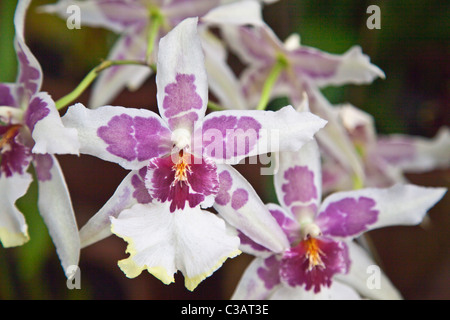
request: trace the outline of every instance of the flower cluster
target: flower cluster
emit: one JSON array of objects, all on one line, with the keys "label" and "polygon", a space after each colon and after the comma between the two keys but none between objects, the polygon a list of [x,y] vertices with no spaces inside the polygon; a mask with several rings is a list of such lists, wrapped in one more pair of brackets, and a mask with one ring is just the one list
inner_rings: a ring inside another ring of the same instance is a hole
[{"label": "flower cluster", "polygon": [[[80,7],[82,25],[107,28],[119,36],[107,59],[91,72],[73,92],[55,102],[48,93],[40,91],[43,75],[39,63],[24,42],[25,16],[31,0],[19,0],[14,19],[16,35],[14,43],[19,63],[17,82],[0,84],[0,240],[4,247],[18,246],[28,241],[26,221],[14,203],[25,194],[33,176],[27,171],[32,164],[39,187],[39,210],[46,223],[64,269],[79,263],[80,250],[113,234],[127,242],[128,257],[117,263],[128,278],[136,277],[146,270],[165,284],[173,283],[178,270],[183,274],[186,288],[192,291],[227,260],[244,252],[255,256],[240,281],[232,298],[241,299],[400,298],[399,293],[383,273],[381,290],[368,290],[363,270],[376,263],[359,241],[361,236],[372,229],[395,225],[417,225],[446,192],[446,188],[432,188],[410,184],[403,173],[448,168],[450,161],[449,128],[442,128],[434,139],[401,135],[378,137],[371,115],[351,105],[332,106],[321,93],[322,88],[331,85],[368,84],[385,75],[357,45],[340,56],[301,45],[297,34],[282,42],[262,19],[262,7],[274,1],[238,0],[85,0],[62,0],[39,9],[67,19],[69,5]],[[87,154],[119,165],[129,172],[103,207],[79,230],[66,184],[55,154]],[[276,168],[273,181],[278,203],[265,204],[251,184],[234,166],[249,157],[275,155]],[[152,74],[156,75],[158,113],[145,109],[108,105],[125,87],[137,89]],[[275,97],[287,97],[291,104],[274,111],[266,110],[269,102]],[[238,76],[227,63],[228,52],[240,58],[244,68]],[[76,101],[80,93],[95,80],[88,107]],[[211,92],[217,103],[208,100]],[[62,118],[58,111],[67,107]]]}]

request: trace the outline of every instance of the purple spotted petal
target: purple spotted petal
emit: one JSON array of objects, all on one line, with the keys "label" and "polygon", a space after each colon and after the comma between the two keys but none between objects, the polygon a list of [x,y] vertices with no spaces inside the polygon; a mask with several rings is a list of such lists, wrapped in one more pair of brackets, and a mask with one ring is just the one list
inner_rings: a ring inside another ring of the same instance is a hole
[{"label": "purple spotted petal", "polygon": [[0,175],[4,174],[6,177],[10,177],[14,174],[23,174],[27,169],[31,159],[31,150],[22,140],[21,131],[23,130],[21,125],[7,124],[9,125],[0,125]]},{"label": "purple spotted petal", "polygon": [[169,127],[173,130],[179,127],[185,127],[193,129],[194,124],[199,118],[196,110],[202,109],[203,103],[201,97],[196,93],[195,75],[177,74],[176,77],[176,82],[168,84],[164,89],[166,95],[163,101],[162,109],[163,111],[163,115],[168,119]]},{"label": "purple spotted petal", "polygon": [[98,9],[103,15],[106,20],[113,25],[117,25],[117,28],[125,29],[131,26],[136,25],[146,24],[148,20],[148,14],[146,8],[143,3],[136,1],[105,0],[104,0],[100,0],[102,1],[98,1]]},{"label": "purple spotted petal", "polygon": [[145,185],[145,178],[147,171],[147,167],[144,167],[138,171],[138,173],[133,175],[131,179],[131,183],[134,188],[133,194],[132,194],[135,199],[136,199],[138,203],[149,203],[153,200],[149,193]]},{"label": "purple spotted petal", "polygon": [[126,114],[122,114],[113,117],[106,126],[100,127],[97,132],[98,136],[108,144],[107,150],[112,154],[130,161],[136,160],[141,161],[150,159],[160,154],[166,150],[166,145],[161,145],[160,137],[169,135],[167,128],[161,126],[160,122],[156,119],[152,117],[148,118],[138,116],[134,117]]},{"label": "purple spotted petal", "polygon": [[26,94],[29,98],[40,90],[42,79],[42,74],[41,69],[39,64],[21,38],[16,38],[15,46],[19,63],[19,72],[17,82],[20,84],[22,84]]},{"label": "purple spotted petal", "polygon": [[245,178],[235,169],[230,165],[217,164],[219,183],[219,188],[215,200],[214,207],[218,212],[226,221],[248,237],[254,242],[276,253],[283,251],[289,244],[285,234],[253,188]]},{"label": "purple spotted petal", "polygon": [[300,230],[298,222],[295,219],[290,213],[286,211],[281,207],[277,205],[273,204],[268,204],[267,206],[270,212],[284,232],[290,244],[291,243],[298,242],[300,235]]},{"label": "purple spotted petal", "polygon": [[[146,185],[152,197],[162,202],[170,201],[170,211],[173,212],[177,209],[184,209],[187,201],[191,208],[195,207],[205,201],[207,197],[216,195],[219,189],[219,184],[216,171],[216,167],[214,163],[205,159],[199,159],[192,155],[185,155],[187,168],[183,169],[178,169],[176,160],[174,163],[175,156],[169,156],[161,158],[155,158],[150,161],[146,178]],[[176,177],[178,170],[184,170],[186,176],[182,179]]]},{"label": "purple spotted petal", "polygon": [[52,156],[48,154],[34,154],[33,157],[34,166],[36,173],[36,175],[39,181],[49,181],[52,179],[51,170],[53,166],[54,165]]},{"label": "purple spotted petal", "polygon": [[319,149],[315,140],[306,143],[300,150],[293,152],[283,152],[279,154],[278,169],[274,177],[274,184],[277,197],[282,207],[289,211],[294,220],[309,218],[313,219],[317,212],[321,197],[321,158]]},{"label": "purple spotted petal", "polygon": [[218,111],[210,113],[204,118],[202,127],[195,132],[195,138],[201,137],[203,150],[205,154],[223,163],[236,164],[244,158],[273,152],[288,151],[295,151],[299,149],[307,142],[311,141],[315,133],[327,123],[310,112],[298,112],[291,106],[287,106],[275,112],[270,111],[252,110]]},{"label": "purple spotted petal", "polygon": [[164,99],[163,104],[164,116],[171,118],[192,109],[200,109],[202,106],[202,101],[200,96],[196,92],[196,87],[194,83],[195,79],[195,75],[177,74],[176,77],[176,82],[170,84],[165,87],[165,91],[166,95]]},{"label": "purple spotted petal", "polygon": [[50,111],[48,107],[48,103],[41,97],[40,96],[36,96],[34,97],[33,97],[29,104],[29,105],[25,114],[25,122],[30,129],[32,133],[37,122],[43,119],[47,116],[49,115]]},{"label": "purple spotted petal", "polygon": [[205,114],[208,98],[208,84],[205,67],[204,56],[201,41],[197,31],[198,18],[190,18],[182,21],[164,37],[159,42],[157,66],[158,74],[156,78],[157,90],[157,99],[159,111],[161,115],[167,122],[172,131],[181,128],[193,132],[196,122],[201,121]]},{"label": "purple spotted petal", "polygon": [[[285,252],[280,264],[280,274],[282,281],[293,287],[298,286],[303,286],[307,290],[313,289],[315,293],[320,292],[322,286],[330,287],[334,275],[338,273],[347,273],[349,269],[350,263],[347,246],[342,242],[338,242],[325,238],[310,238],[310,239],[302,241],[296,246]],[[316,254],[320,260],[320,264],[314,265],[310,263],[310,256]],[[311,246],[317,246],[312,250]]]},{"label": "purple spotted petal", "polygon": [[296,74],[302,75],[309,78],[316,79],[325,78],[329,78],[335,75],[338,67],[340,63],[338,56],[334,56],[320,51],[314,48],[306,47],[303,46],[291,52],[290,57],[293,63],[293,68]]},{"label": "purple spotted petal", "polygon": [[234,157],[246,155],[255,148],[257,141],[259,138],[259,132],[262,126],[258,121],[253,118],[246,116],[239,117],[235,116],[227,116],[223,115],[218,117],[210,118],[204,121],[202,129],[203,145],[205,152],[208,156],[220,159],[229,159]]},{"label": "purple spotted petal", "polygon": [[289,206],[294,202],[298,201],[303,202],[307,202],[318,197],[317,192],[314,182],[314,173],[305,166],[296,166],[291,168],[284,172],[284,179],[288,182],[282,185],[282,190],[284,193],[284,202]]},{"label": "purple spotted petal", "polygon": [[329,203],[329,205],[322,211],[318,215],[315,222],[320,228],[323,234],[327,235],[343,237],[355,235],[368,229],[369,226],[377,222],[379,211],[374,209],[376,203],[373,199],[366,197],[360,197],[358,198],[345,198],[336,202]]},{"label": "purple spotted petal", "polygon": [[268,258],[264,260],[264,265],[256,270],[259,278],[263,280],[265,288],[269,290],[273,289],[276,285],[280,284],[280,278],[279,273],[280,265],[280,261],[277,260],[276,255],[273,255]]},{"label": "purple spotted petal", "polygon": [[219,190],[215,200],[219,205],[224,206],[231,200],[231,196],[229,193],[230,188],[231,190],[232,184],[232,179],[230,173],[227,171],[222,171],[219,175]]},{"label": "purple spotted petal", "polygon": [[104,106],[94,109],[89,109],[80,104],[75,104],[69,108],[65,115],[61,117],[64,127],[76,129],[80,146],[79,153],[88,154],[109,161],[117,163],[127,169],[138,170],[147,165],[150,158],[163,156],[169,153],[172,147],[170,130],[165,125],[161,118],[153,112],[145,109],[126,108],[117,106]]},{"label": "purple spotted petal", "polygon": [[16,107],[17,105],[15,97],[15,93],[13,93],[14,88],[10,85],[6,84],[0,84],[0,106],[5,106]]}]

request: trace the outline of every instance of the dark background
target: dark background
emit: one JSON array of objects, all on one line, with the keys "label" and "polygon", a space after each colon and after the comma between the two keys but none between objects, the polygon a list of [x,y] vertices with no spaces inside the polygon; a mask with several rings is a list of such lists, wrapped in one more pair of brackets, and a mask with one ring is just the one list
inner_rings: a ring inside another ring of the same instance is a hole
[{"label": "dark background", "polygon": [[[350,102],[374,115],[379,133],[402,133],[433,137],[440,126],[450,124],[449,102],[450,77],[449,50],[450,2],[432,0],[384,1],[334,0],[283,0],[264,9],[264,18],[283,41],[291,33],[298,32],[304,45],[313,46],[328,52],[340,54],[357,43],[386,74],[386,80],[376,80],[372,85],[333,87],[324,89],[324,93],[332,103]],[[66,282],[52,243],[35,206],[37,193],[34,183],[28,194],[17,203],[25,213],[29,227],[31,240],[22,247],[8,249],[0,248],[0,298],[5,299],[226,299],[230,297],[243,271],[253,257],[243,254],[227,262],[192,293],[184,288],[182,274],[176,274],[176,283],[167,286],[146,272],[134,279],[127,279],[117,265],[117,261],[126,258],[126,243],[114,235],[82,250],[80,261],[82,290],[67,290]],[[406,299],[450,299],[449,214],[450,194],[431,209],[427,225],[412,227],[392,227],[373,231],[369,234],[381,266]],[[106,30],[84,27],[80,30],[68,30],[64,21],[51,15],[36,13],[35,6],[53,1],[38,0],[33,3],[26,20],[26,41],[44,69],[43,91],[49,92],[55,100],[73,90],[86,74],[105,57],[117,36]],[[83,225],[111,196],[127,172],[114,163],[108,163],[89,156],[59,156],[71,194],[79,226]],[[16,0],[3,0],[0,4],[0,82],[11,82],[15,80],[16,64],[12,41],[14,32],[12,22]],[[156,110],[156,90],[153,76],[136,92],[124,91],[112,104]],[[259,167],[237,166],[252,183],[265,202],[275,200],[268,176],[260,183]],[[426,174],[412,174],[408,176],[413,183],[428,186],[450,186],[450,170],[437,170]],[[381,30],[369,30],[366,26],[367,6],[377,4],[381,9]],[[86,103],[89,96],[88,89],[77,101]]]}]

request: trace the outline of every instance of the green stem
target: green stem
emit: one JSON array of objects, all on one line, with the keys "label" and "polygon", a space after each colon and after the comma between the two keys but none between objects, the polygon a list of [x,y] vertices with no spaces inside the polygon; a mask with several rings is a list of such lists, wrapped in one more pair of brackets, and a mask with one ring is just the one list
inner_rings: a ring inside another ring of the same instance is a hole
[{"label": "green stem", "polygon": [[279,77],[281,73],[287,66],[287,61],[282,57],[281,57],[277,59],[277,60],[265,81],[261,95],[261,97],[258,105],[256,109],[259,110],[265,110],[270,99],[270,95],[274,85]]},{"label": "green stem", "polygon": [[218,104],[215,103],[211,101],[208,101],[207,107],[212,110],[215,111],[219,111],[226,110],[223,107]]},{"label": "green stem", "polygon": [[112,66],[121,65],[142,65],[147,66],[147,64],[143,62],[139,61],[129,60],[106,60],[101,63],[90,71],[80,83],[73,91],[56,101],[56,109],[59,110],[65,107],[72,102],[81,95],[84,91],[96,78],[100,72]]},{"label": "green stem", "polygon": [[354,174],[352,178],[353,184],[353,190],[363,189],[362,188],[364,187],[364,183],[362,177],[360,175],[356,174]]},{"label": "green stem", "polygon": [[154,49],[156,39],[163,21],[163,17],[161,15],[158,11],[155,11],[150,13],[151,20],[150,27],[148,35],[148,42],[147,47],[146,58],[147,62],[149,62]]}]

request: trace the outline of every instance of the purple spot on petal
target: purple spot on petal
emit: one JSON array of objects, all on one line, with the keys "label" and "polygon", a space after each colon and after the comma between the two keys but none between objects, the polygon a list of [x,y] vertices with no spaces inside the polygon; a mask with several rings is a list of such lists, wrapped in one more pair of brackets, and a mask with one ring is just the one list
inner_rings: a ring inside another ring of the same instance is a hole
[{"label": "purple spot on petal", "polygon": [[280,284],[280,278],[279,274],[280,262],[277,260],[275,255],[273,255],[268,258],[264,260],[264,266],[257,269],[257,273],[259,277],[264,283],[265,288],[269,290],[273,289],[276,285]]},{"label": "purple spot on petal", "polygon": [[233,209],[237,210],[241,208],[247,203],[248,199],[248,192],[244,189],[238,189],[233,192],[231,200],[231,205]]},{"label": "purple spot on petal", "polygon": [[305,166],[297,166],[288,169],[284,174],[284,179],[287,180],[287,183],[282,185],[282,191],[284,192],[284,196],[283,200],[289,207],[294,201],[306,202],[312,199],[317,198],[317,192],[316,188],[314,184],[314,173]]},{"label": "purple spot on petal", "polygon": [[99,128],[97,132],[98,136],[104,140],[108,144],[107,151],[115,155],[123,158],[129,161],[135,160],[137,156],[135,149],[137,143],[136,142],[133,136],[133,119],[129,115],[124,114],[115,116],[109,121],[107,126],[103,126]]},{"label": "purple spot on petal", "polygon": [[231,199],[231,197],[228,191],[231,189],[232,185],[232,178],[229,172],[228,171],[224,171],[219,174],[219,190],[217,195],[214,201],[220,205],[225,206]]},{"label": "purple spot on petal", "polygon": [[41,98],[39,97],[34,97],[29,104],[28,108],[25,115],[25,121],[31,132],[34,130],[34,127],[38,121],[39,121],[46,117],[50,112],[50,111],[47,107],[48,103]]},{"label": "purple spot on petal", "polygon": [[29,90],[30,96],[38,91],[38,85],[37,81],[39,80],[40,76],[40,71],[34,67],[30,65],[30,63],[26,55],[19,46],[17,53],[18,58],[20,66],[19,82],[24,84],[26,90]]},{"label": "purple spot on petal", "polygon": [[170,134],[169,130],[161,125],[158,119],[154,118],[134,117],[124,114],[113,117],[106,126],[100,127],[97,132],[98,136],[108,144],[107,150],[112,154],[130,161],[137,159],[139,161],[147,160],[165,153],[169,150],[169,144]]},{"label": "purple spot on petal", "polygon": [[239,118],[235,116],[220,116],[218,117],[211,117],[204,122],[202,128],[203,144],[206,154],[212,157],[228,159],[234,157],[248,154],[256,145],[259,138],[260,131],[262,126],[258,121],[251,117],[243,116]]},{"label": "purple spot on petal", "polygon": [[194,85],[195,77],[194,75],[181,74],[177,74],[175,83],[168,84],[165,88],[166,95],[163,101],[164,116],[170,118],[179,114],[183,112],[189,111],[193,109],[202,109],[202,101],[201,97],[197,94],[196,90],[196,86]]},{"label": "purple spot on petal", "polygon": [[34,160],[36,175],[39,181],[47,181],[51,180],[52,176],[51,173],[51,169],[53,166],[53,161],[52,157],[48,154],[34,154],[33,156]]},{"label": "purple spot on petal", "polygon": [[323,234],[342,237],[354,235],[367,230],[367,226],[376,222],[379,212],[373,209],[376,203],[373,199],[365,197],[361,197],[357,199],[353,198],[345,198],[339,201],[330,203],[325,210],[320,213],[316,219],[316,224],[320,227]]},{"label": "purple spot on petal", "polygon": [[134,120],[135,138],[137,141],[137,157],[139,161],[150,159],[166,152],[167,152],[167,144],[161,142],[161,137],[169,136],[170,133],[169,130],[161,125],[158,119],[154,118],[135,117]]},{"label": "purple spot on petal", "polygon": [[0,106],[5,106],[16,107],[16,103],[14,97],[11,92],[11,88],[10,88],[7,86],[0,84]]},{"label": "purple spot on petal", "polygon": [[149,193],[145,185],[145,176],[147,171],[147,167],[143,167],[143,168],[139,170],[138,174],[133,175],[131,179],[131,182],[134,188],[133,196],[138,202],[143,204],[152,202],[152,198]]}]

